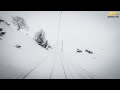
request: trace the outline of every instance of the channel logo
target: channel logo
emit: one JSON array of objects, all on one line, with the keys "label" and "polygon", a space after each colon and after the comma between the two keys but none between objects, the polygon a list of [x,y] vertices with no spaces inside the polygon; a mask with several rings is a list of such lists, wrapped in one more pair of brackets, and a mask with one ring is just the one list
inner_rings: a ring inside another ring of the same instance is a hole
[{"label": "channel logo", "polygon": [[114,11],[115,12],[109,12],[107,16],[109,18],[119,18],[119,13]]}]

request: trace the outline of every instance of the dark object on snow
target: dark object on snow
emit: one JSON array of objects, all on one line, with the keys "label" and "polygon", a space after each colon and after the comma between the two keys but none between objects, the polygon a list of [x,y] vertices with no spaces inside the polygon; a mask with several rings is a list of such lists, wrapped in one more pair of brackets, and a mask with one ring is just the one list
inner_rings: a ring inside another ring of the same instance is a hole
[{"label": "dark object on snow", "polygon": [[5,35],[6,32],[1,32],[1,34]]},{"label": "dark object on snow", "polygon": [[77,52],[79,53],[83,52],[79,49],[77,49]]},{"label": "dark object on snow", "polygon": [[0,32],[0,36],[6,35],[5,34],[6,32]]},{"label": "dark object on snow", "polygon": [[48,44],[48,41],[46,41],[43,46],[45,48],[47,48]]},{"label": "dark object on snow", "polygon": [[[1,27],[0,30],[0,37],[2,37],[4,35],[5,35],[6,32],[1,32],[3,31]],[[1,40],[3,39],[0,38],[0,39]]]},{"label": "dark object on snow", "polygon": [[3,31],[1,27],[0,29],[0,32]]},{"label": "dark object on snow", "polygon": [[50,47],[51,49],[53,48],[49,45],[47,45],[46,49],[48,50]]},{"label": "dark object on snow", "polygon": [[35,41],[41,46],[45,48],[47,43],[49,42],[46,42],[45,36],[45,32],[42,30],[38,32],[37,32],[35,36]]},{"label": "dark object on snow", "polygon": [[0,23],[5,21],[1,19],[0,18]]},{"label": "dark object on snow", "polygon": [[16,45],[16,48],[21,48],[21,46],[20,45]]},{"label": "dark object on snow", "polygon": [[93,54],[93,52],[89,50],[86,49],[85,51],[89,53],[89,54]]},{"label": "dark object on snow", "polygon": [[50,46],[47,47],[52,49],[52,47]]},{"label": "dark object on snow", "polygon": [[4,23],[9,26],[10,26],[10,24],[6,22]]},{"label": "dark object on snow", "polygon": [[9,26],[11,25],[6,21],[2,19],[0,19],[0,24],[2,22]]}]

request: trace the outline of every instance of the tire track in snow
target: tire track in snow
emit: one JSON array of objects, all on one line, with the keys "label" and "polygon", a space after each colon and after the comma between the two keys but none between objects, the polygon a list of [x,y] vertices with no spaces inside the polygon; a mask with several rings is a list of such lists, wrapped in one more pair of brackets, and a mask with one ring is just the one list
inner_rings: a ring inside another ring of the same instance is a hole
[{"label": "tire track in snow", "polygon": [[[63,64],[64,72],[64,73],[66,77],[66,79],[72,79],[73,77],[73,76],[68,65],[68,63],[66,63],[66,62],[60,54],[59,51],[56,51],[60,57]],[[61,53],[62,53],[62,52],[61,51]]]},{"label": "tire track in snow", "polygon": [[64,57],[64,61],[66,61],[66,63],[67,63],[71,74],[73,79],[77,79],[83,77],[81,78],[86,78],[82,75],[79,75],[78,71],[76,69],[70,61],[69,62],[67,57],[65,60],[65,56],[64,56],[61,54],[62,57]]},{"label": "tire track in snow", "polygon": [[30,70],[27,74],[23,76],[24,75],[22,75],[17,78],[20,78],[22,76],[22,79],[25,79],[26,78],[37,68],[45,61],[47,60],[47,59],[51,54],[50,52],[40,63]]},{"label": "tire track in snow", "polygon": [[58,78],[56,79],[65,78],[66,80],[65,72],[62,64],[61,59],[57,51],[56,50],[55,48],[54,51],[56,58],[53,59],[56,59],[54,63],[54,68],[53,66],[51,74],[50,79]]},{"label": "tire track in snow", "polygon": [[50,78],[51,80],[52,76],[55,64],[55,56],[56,56],[55,54],[53,60],[54,58],[54,60],[51,73],[50,74]]},{"label": "tire track in snow", "polygon": [[[79,65],[79,67],[75,67],[77,66],[71,62],[71,60],[70,58],[69,61],[68,61],[71,65],[76,71],[80,76],[83,76],[84,79],[84,77],[87,78],[85,77],[87,75],[87,77],[91,78],[89,79],[94,79],[93,76],[94,75],[90,72],[89,72],[83,68]],[[83,74],[77,71],[81,70],[84,74],[85,75],[85,76],[84,76],[80,74]],[[63,56],[67,58],[67,59],[64,59],[67,60],[69,59],[68,58],[72,57],[70,56],[71,57],[66,56],[62,54]]]}]

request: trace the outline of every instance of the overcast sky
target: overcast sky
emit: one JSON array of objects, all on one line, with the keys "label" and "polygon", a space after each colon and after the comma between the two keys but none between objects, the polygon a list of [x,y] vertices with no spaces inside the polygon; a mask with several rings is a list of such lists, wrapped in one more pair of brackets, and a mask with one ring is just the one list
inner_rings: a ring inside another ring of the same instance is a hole
[{"label": "overcast sky", "polygon": [[[62,13],[60,31],[60,40],[63,40],[64,44],[64,51],[75,51],[77,47],[78,48],[82,49],[89,48],[95,50],[105,50],[107,51],[103,53],[108,53],[108,51],[110,55],[114,53],[110,53],[111,51],[115,53],[118,49],[120,45],[119,41],[120,35],[120,18],[109,18],[107,17],[108,11],[63,11]],[[46,33],[46,37],[51,45],[55,44],[56,40],[57,40],[58,26],[60,15],[60,11],[15,11],[17,12],[11,11],[0,11],[0,16],[2,16],[5,18],[10,19],[10,16],[19,16],[24,17],[27,22],[27,23],[30,28],[29,32],[32,38],[34,34],[37,31],[41,29],[44,29]]]}]

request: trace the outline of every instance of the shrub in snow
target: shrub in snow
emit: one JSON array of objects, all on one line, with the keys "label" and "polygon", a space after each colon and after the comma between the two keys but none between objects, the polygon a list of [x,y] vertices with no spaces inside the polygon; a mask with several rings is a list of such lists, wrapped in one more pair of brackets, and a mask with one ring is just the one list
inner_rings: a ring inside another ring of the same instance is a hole
[{"label": "shrub in snow", "polygon": [[3,31],[1,27],[0,29],[0,32]]},{"label": "shrub in snow", "polygon": [[79,53],[83,52],[79,49],[77,49],[77,52]]},{"label": "shrub in snow", "polygon": [[53,48],[48,44],[46,48],[48,51],[49,47],[51,49]]},{"label": "shrub in snow", "polygon": [[48,41],[45,41],[44,45],[43,46],[45,49],[48,45]]},{"label": "shrub in snow", "polygon": [[4,22],[4,20],[0,15],[0,23]]},{"label": "shrub in snow", "polygon": [[14,25],[17,27],[17,30],[23,29],[27,28],[28,30],[28,27],[24,18],[17,16],[13,17],[12,16],[13,24]]},{"label": "shrub in snow", "polygon": [[22,47],[18,44],[17,43],[16,48],[20,48]]},{"label": "shrub in snow", "polygon": [[45,41],[46,41],[45,37],[45,33],[42,29],[41,31],[37,32],[35,36],[35,40],[39,45],[44,46]]},{"label": "shrub in snow", "polygon": [[5,21],[1,19],[0,18],[0,23]]},{"label": "shrub in snow", "polygon": [[93,54],[93,52],[89,50],[86,49],[85,51],[89,53],[89,54]]},{"label": "shrub in snow", "polygon": [[48,48],[52,48],[51,47],[48,43],[48,39],[47,41],[45,37],[45,32],[42,30],[41,30],[35,34],[35,40],[39,45],[48,50]]},{"label": "shrub in snow", "polygon": [[0,23],[4,23],[9,26],[11,25],[6,21],[6,20],[1,17],[0,18]]},{"label": "shrub in snow", "polygon": [[49,45],[48,44],[48,48],[52,48],[51,49],[53,48]]},{"label": "shrub in snow", "polygon": [[7,33],[5,32],[3,32],[2,28],[0,28],[0,40],[2,40],[1,37]]},{"label": "shrub in snow", "polygon": [[0,36],[6,35],[5,34],[6,32],[0,32]]}]

